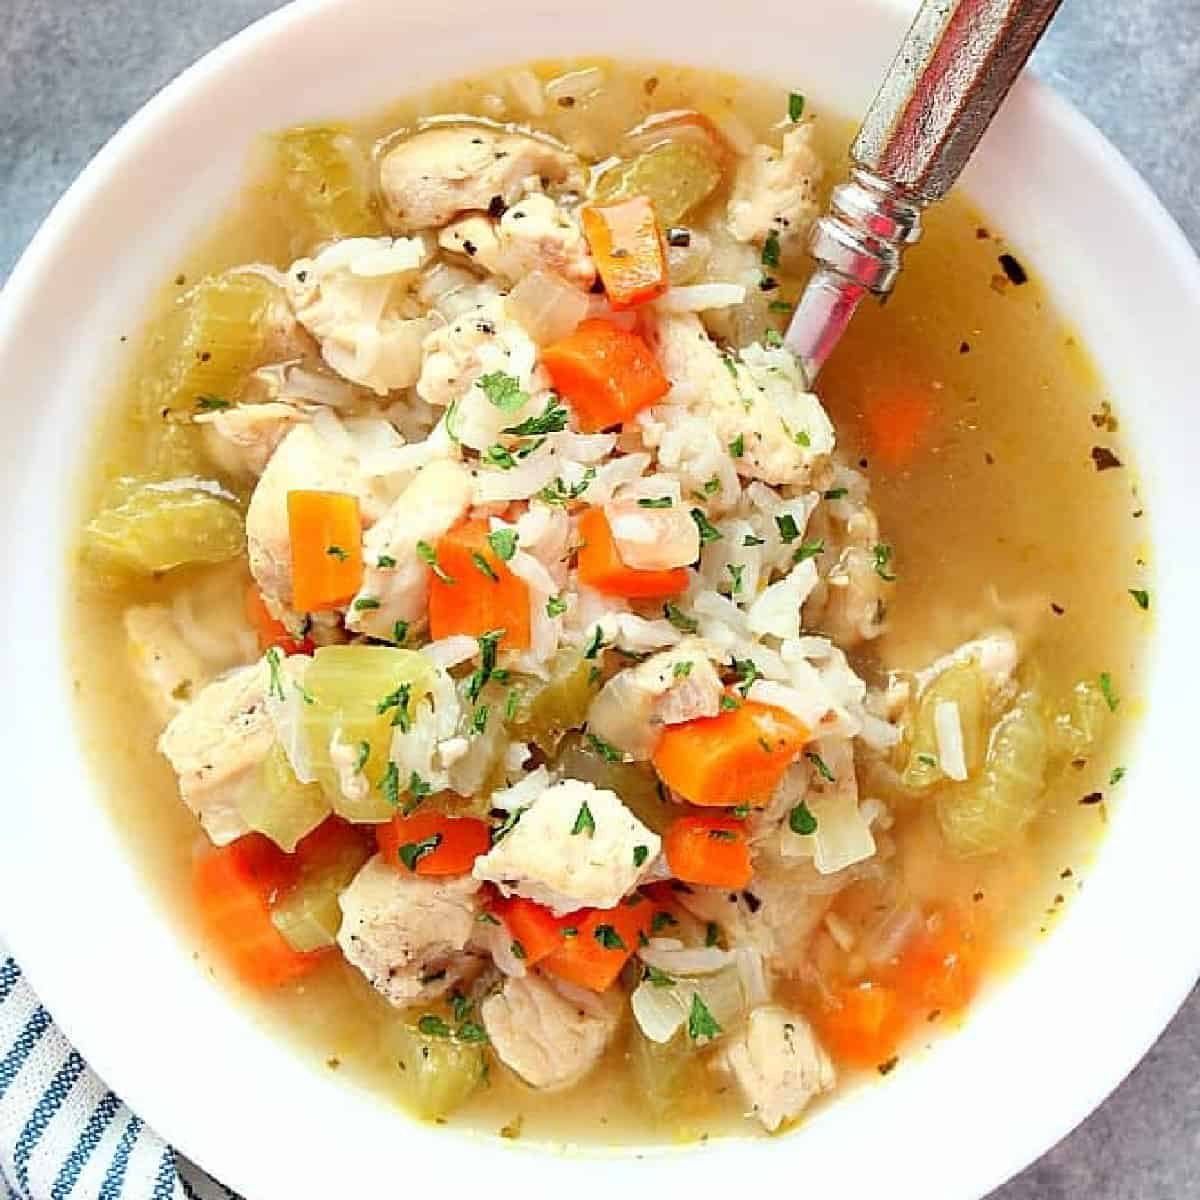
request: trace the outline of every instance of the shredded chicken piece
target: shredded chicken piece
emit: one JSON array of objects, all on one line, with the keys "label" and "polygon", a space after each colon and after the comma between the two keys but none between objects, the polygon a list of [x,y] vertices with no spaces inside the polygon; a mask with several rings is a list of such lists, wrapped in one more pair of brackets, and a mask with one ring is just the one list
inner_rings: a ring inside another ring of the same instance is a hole
[{"label": "shredded chicken piece", "polygon": [[233,670],[202,688],[190,703],[172,718],[159,739],[158,747],[177,773],[182,799],[199,818],[209,838],[221,846],[250,831],[237,806],[245,789],[259,787],[259,769],[270,751],[276,735],[266,707],[269,672],[267,661],[263,661]]},{"label": "shredded chicken piece", "polygon": [[814,127],[810,122],[785,133],[780,149],[761,144],[755,145],[738,167],[728,206],[728,228],[739,241],[762,245],[772,232],[778,237],[782,254],[792,255],[802,250],[809,229],[819,210],[817,188],[823,173],[822,164],[812,144]]},{"label": "shredded chicken piece", "polygon": [[599,995],[566,995],[564,990],[536,974],[507,979],[501,991],[485,999],[480,1010],[490,1041],[501,1061],[533,1087],[549,1091],[565,1089],[580,1081],[596,1066],[617,1028],[623,1005],[623,996],[615,990]]},{"label": "shredded chicken piece", "polygon": [[310,416],[304,409],[281,400],[257,404],[242,404],[230,409],[201,414],[193,419],[204,429],[206,447],[216,463],[231,474],[261,476],[270,458],[289,431],[297,425],[309,422]]},{"label": "shredded chicken piece", "polygon": [[125,610],[123,617],[129,659],[140,686],[155,716],[164,724],[185,707],[207,679],[208,672],[200,658],[184,638],[170,609],[163,605],[135,605]]},{"label": "shredded chicken piece", "polygon": [[400,1008],[433,1000],[475,975],[484,963],[466,950],[479,908],[477,882],[468,877],[432,879],[402,873],[377,855],[367,862],[338,900],[344,916],[337,940],[345,956],[390,1003]]},{"label": "shredded chicken piece", "polygon": [[614,793],[585,782],[568,779],[549,787],[526,809],[518,822],[488,853],[475,860],[474,878],[495,883],[503,893],[524,896],[553,909],[559,916],[582,907],[612,908],[638,884],[643,864],[657,857],[662,841],[630,812]]},{"label": "shredded chicken piece", "polygon": [[778,1006],[757,1007],[751,1014],[746,1028],[733,1038],[722,1054],[723,1065],[733,1074],[754,1115],[768,1131],[774,1132],[787,1122],[795,1120],[815,1097],[833,1089],[837,1080],[832,1062],[803,1016]]},{"label": "shredded chicken piece", "polygon": [[385,154],[379,168],[387,218],[402,232],[441,227],[462,212],[496,211],[516,203],[529,193],[550,186],[582,193],[587,182],[581,163],[573,154],[546,138],[497,130],[486,125],[442,125],[430,127],[401,142]]}]

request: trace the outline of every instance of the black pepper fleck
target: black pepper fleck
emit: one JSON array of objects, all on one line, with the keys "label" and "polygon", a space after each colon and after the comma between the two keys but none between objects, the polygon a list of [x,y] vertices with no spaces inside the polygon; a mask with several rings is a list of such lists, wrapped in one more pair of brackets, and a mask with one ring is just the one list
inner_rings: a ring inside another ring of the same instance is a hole
[{"label": "black pepper fleck", "polygon": [[1065,608],[1054,602],[1051,602],[1050,607],[1054,614],[1060,616],[1066,612]]},{"label": "black pepper fleck", "polygon": [[1028,275],[1021,263],[1012,255],[1008,253],[1004,253],[999,256],[999,262],[1005,274],[1011,283],[1018,286],[1025,284],[1028,280]]},{"label": "black pepper fleck", "polygon": [[1081,798],[1080,803],[1084,805],[1093,805],[1102,803],[1104,798],[1102,793],[1100,791],[1089,793]]},{"label": "black pepper fleck", "polygon": [[1091,447],[1091,457],[1098,472],[1122,467],[1121,461],[1111,449],[1099,445]]}]

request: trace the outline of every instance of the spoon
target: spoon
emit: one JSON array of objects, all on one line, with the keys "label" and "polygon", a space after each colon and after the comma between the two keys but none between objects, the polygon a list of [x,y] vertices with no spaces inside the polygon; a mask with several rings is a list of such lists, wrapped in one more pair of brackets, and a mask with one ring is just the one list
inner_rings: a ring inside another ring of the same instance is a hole
[{"label": "spoon", "polygon": [[784,339],[812,384],[867,291],[886,298],[900,273],[904,248],[920,239],[922,208],[944,197],[952,187],[1059,6],[1062,0],[924,0],[852,144],[850,178],[833,189],[829,210],[813,227],[808,246],[818,265],[797,306]]}]

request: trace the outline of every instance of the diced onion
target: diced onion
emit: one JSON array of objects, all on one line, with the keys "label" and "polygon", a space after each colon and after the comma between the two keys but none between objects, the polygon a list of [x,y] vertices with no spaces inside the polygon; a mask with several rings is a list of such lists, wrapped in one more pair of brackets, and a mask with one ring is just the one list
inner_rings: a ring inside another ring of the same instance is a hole
[{"label": "diced onion", "polygon": [[698,995],[723,1031],[730,1029],[744,1016],[747,1004],[738,969],[733,965],[714,973],[695,977],[672,977],[673,982],[664,987],[647,980],[640,983],[631,996],[631,1005],[635,1018],[646,1037],[660,1044],[668,1042],[686,1024],[694,996]]},{"label": "diced onion", "polygon": [[714,282],[673,287],[654,303],[660,311],[675,314],[703,311],[736,306],[745,300],[746,288],[739,284]]},{"label": "diced onion", "polygon": [[938,748],[938,758],[942,771],[952,780],[965,781],[968,776],[961,719],[958,704],[953,701],[939,701],[934,707],[934,725]]},{"label": "diced onion", "polygon": [[656,939],[638,952],[644,962],[672,975],[701,975],[713,973],[726,967],[735,961],[733,952],[716,947],[670,947],[655,943]]},{"label": "diced onion", "polygon": [[531,338],[540,345],[547,345],[571,334],[586,316],[589,309],[589,296],[556,274],[536,269],[520,279],[506,300],[507,310],[525,329]]}]

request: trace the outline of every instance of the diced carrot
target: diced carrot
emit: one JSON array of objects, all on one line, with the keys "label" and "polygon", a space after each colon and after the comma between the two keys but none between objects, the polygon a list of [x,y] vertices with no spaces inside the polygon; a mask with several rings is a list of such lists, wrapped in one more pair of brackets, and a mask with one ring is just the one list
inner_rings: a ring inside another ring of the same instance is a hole
[{"label": "diced carrot", "polygon": [[569,921],[555,917],[549,909],[525,898],[516,896],[505,898],[497,896],[488,906],[489,911],[504,923],[512,941],[520,947],[520,956],[526,967],[531,968],[557,950],[564,941],[562,929],[565,923],[570,927]]},{"label": "diced carrot", "polygon": [[402,873],[413,873],[421,876],[438,877],[467,874],[477,857],[487,852],[491,845],[490,828],[486,822],[473,818],[448,816],[433,810],[421,810],[409,816],[396,815],[390,822],[376,827],[377,844],[384,859]]},{"label": "diced carrot", "polygon": [[636,893],[620,905],[610,909],[588,909],[576,915],[578,919],[563,925],[561,946],[541,961],[542,969],[570,982],[593,991],[603,992],[614,983],[623,967],[650,929],[654,906],[644,897]]},{"label": "diced carrot", "polygon": [[895,989],[870,980],[838,989],[816,1016],[816,1023],[823,1042],[835,1059],[843,1063],[860,1067],[877,1067],[892,1058],[909,1024],[909,1014]]},{"label": "diced carrot", "polygon": [[676,819],[664,834],[663,845],[671,875],[685,882],[741,890],[750,880],[752,873],[750,854],[743,822],[732,819],[700,816],[684,816]]},{"label": "diced carrot", "polygon": [[669,287],[665,248],[654,205],[648,197],[640,195],[611,204],[589,205],[582,210],[582,224],[610,305],[615,310],[626,309],[651,300],[665,293]]},{"label": "diced carrot", "polygon": [[264,652],[273,647],[279,648],[284,654],[312,654],[315,648],[314,643],[306,637],[299,639],[294,638],[283,623],[272,617],[256,585],[251,583],[245,592],[245,614],[256,634],[260,650]]},{"label": "diced carrot", "polygon": [[292,949],[270,919],[270,900],[294,881],[297,865],[261,835],[250,834],[226,846],[207,851],[195,862],[193,872],[193,892],[205,930],[245,983],[264,988],[275,987],[306,974],[320,961],[324,952],[302,954]]},{"label": "diced carrot", "polygon": [[289,492],[287,499],[293,585],[293,606],[300,612],[314,612],[336,608],[349,602],[361,586],[363,574],[361,517],[357,497],[343,493],[300,490]]},{"label": "diced carrot", "polygon": [[783,774],[811,736],[801,721],[783,709],[730,696],[725,701],[732,706],[714,716],[665,727],[653,756],[653,763],[663,783],[690,802],[703,807],[730,807],[746,804],[764,806]]},{"label": "diced carrot", "polygon": [[578,553],[578,570],[580,582],[602,593],[627,598],[659,599],[679,594],[687,588],[688,577],[684,567],[665,570],[640,570],[629,567],[622,561],[603,508],[591,507],[581,515],[579,527],[581,543]]},{"label": "diced carrot", "polygon": [[497,555],[488,541],[489,527],[487,521],[467,519],[453,528],[440,539],[435,550],[436,566],[431,566],[429,605],[430,634],[434,640],[458,634],[478,637],[498,629],[505,630],[500,643],[504,648],[523,650],[530,646],[530,599],[528,587]]},{"label": "diced carrot", "polygon": [[865,417],[872,456],[882,461],[885,466],[894,469],[906,466],[914,457],[934,416],[934,405],[927,395],[914,389],[897,391],[867,405]]},{"label": "diced carrot", "polygon": [[670,386],[647,343],[636,334],[608,321],[591,319],[581,323],[573,333],[546,347],[542,353],[542,362],[550,376],[554,387],[571,405],[583,430],[593,432],[624,423],[666,394]]},{"label": "diced carrot", "polygon": [[979,984],[983,947],[979,931],[953,910],[939,909],[928,915],[923,927],[904,950],[887,981],[917,1010],[949,1013],[965,1008],[976,992]]}]

